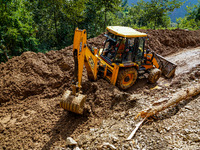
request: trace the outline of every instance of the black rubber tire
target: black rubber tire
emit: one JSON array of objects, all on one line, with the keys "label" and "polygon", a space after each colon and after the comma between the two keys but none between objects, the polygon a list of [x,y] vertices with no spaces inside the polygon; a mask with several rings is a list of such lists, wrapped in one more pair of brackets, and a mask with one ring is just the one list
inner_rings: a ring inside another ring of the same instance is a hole
[{"label": "black rubber tire", "polygon": [[125,90],[131,87],[135,82],[137,78],[137,74],[138,74],[136,69],[134,68],[126,68],[121,70],[120,70],[118,74],[117,82],[116,83],[119,88],[123,90]]},{"label": "black rubber tire", "polygon": [[161,70],[160,70],[156,68],[155,68],[150,71],[148,79],[150,83],[156,83],[159,78],[160,78],[161,74]]}]

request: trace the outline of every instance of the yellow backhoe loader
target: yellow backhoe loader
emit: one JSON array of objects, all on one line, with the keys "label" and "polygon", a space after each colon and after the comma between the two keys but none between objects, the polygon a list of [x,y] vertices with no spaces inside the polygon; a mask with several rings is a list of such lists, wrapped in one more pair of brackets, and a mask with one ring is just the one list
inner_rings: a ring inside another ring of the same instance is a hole
[{"label": "yellow backhoe loader", "polygon": [[173,76],[175,72],[176,65],[168,61],[161,56],[149,50],[144,50],[145,45],[145,41],[147,34],[139,32],[129,27],[117,26],[108,26],[107,28],[106,39],[102,48],[98,50],[97,48],[91,49],[87,46],[87,39],[86,30],[81,30],[76,28],[74,36],[73,47],[73,54],[75,66],[74,73],[74,77],[72,85],[72,91],[66,90],[60,102],[60,106],[66,110],[70,111],[75,113],[82,114],[84,109],[84,103],[86,99],[86,95],[81,94],[81,89],[82,75],[84,64],[87,71],[88,78],[90,81],[94,81],[98,79],[98,77],[102,77],[108,81],[111,84],[115,85],[121,89],[125,90],[131,87],[135,82],[138,78],[142,78],[148,75],[148,79],[150,83],[154,83],[158,80],[162,73],[165,77],[169,78]]}]

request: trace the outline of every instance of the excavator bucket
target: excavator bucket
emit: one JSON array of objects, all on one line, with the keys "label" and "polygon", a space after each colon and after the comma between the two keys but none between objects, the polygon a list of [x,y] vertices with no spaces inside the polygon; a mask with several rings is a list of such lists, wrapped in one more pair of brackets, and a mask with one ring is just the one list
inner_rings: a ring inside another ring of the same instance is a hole
[{"label": "excavator bucket", "polygon": [[60,99],[60,107],[61,107],[66,110],[69,111],[79,114],[83,114],[84,107],[84,103],[86,98],[86,95],[85,95],[78,93],[75,95],[72,94],[72,91],[68,90],[63,94],[61,101]]},{"label": "excavator bucket", "polygon": [[170,78],[174,76],[177,65],[169,61],[163,57],[155,53],[154,53],[155,55],[154,56],[156,59],[159,65],[163,75],[167,78]]}]

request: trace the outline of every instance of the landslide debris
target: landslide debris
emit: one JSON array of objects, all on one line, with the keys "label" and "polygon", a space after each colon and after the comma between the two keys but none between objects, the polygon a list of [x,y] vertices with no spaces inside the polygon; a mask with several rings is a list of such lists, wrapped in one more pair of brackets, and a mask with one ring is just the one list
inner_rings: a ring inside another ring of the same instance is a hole
[{"label": "landslide debris", "polygon": [[69,77],[73,75],[72,68],[73,64],[71,56],[70,51],[64,50],[59,51],[51,51],[46,54],[41,53],[27,52],[23,53],[21,56],[17,56],[11,59],[5,63],[1,63],[0,68],[0,102],[12,101],[23,100],[29,97],[29,96],[38,95],[42,98],[48,97],[52,97],[57,95],[62,94],[63,89],[69,86],[71,78]]},{"label": "landslide debris", "polygon": [[[123,109],[120,111],[116,111],[111,114],[108,119],[103,119],[101,124],[97,127],[90,127],[89,131],[84,134],[77,135],[77,141],[83,143],[82,146],[83,149],[89,149],[96,148],[103,149],[103,143],[106,142],[111,144],[117,148],[115,149],[198,149],[200,145],[200,137],[199,122],[200,116],[199,114],[200,108],[198,107],[200,103],[200,96],[198,95],[191,98],[165,110],[154,116],[154,118],[149,119],[137,132],[135,136],[132,140],[128,141],[126,140],[127,138],[135,128],[136,124],[140,121],[135,121],[134,118],[141,110],[149,108],[149,105],[160,99],[165,98],[170,98],[171,94],[176,92],[183,88],[186,88],[194,84],[200,83],[200,63],[186,73],[176,76],[171,81],[167,80],[160,81],[157,86],[160,88],[153,88],[145,87],[141,90],[136,90],[134,95],[132,95],[132,99],[135,100],[135,105],[130,109]],[[113,107],[117,110],[115,107],[121,107],[124,101],[120,101]],[[127,102],[126,105],[130,105]]]},{"label": "landslide debris", "polygon": [[171,30],[165,29],[167,30],[154,30],[148,29],[150,30],[140,30],[138,31],[145,32],[148,34],[149,41],[147,41],[147,48],[148,48],[164,56],[180,51],[184,48],[189,48],[196,47],[200,46],[200,30],[195,31],[191,31],[179,29]]},{"label": "landslide debris", "polygon": [[[35,95],[39,95],[43,98],[56,96],[61,94],[65,89],[70,87],[71,81],[73,74],[72,46],[66,48],[59,51],[51,51],[45,54],[40,53],[28,52],[23,53],[21,56],[17,56],[9,60],[8,62],[0,64],[0,102],[12,101],[25,99],[30,96]],[[143,32],[147,32],[149,39],[147,43],[147,47],[164,56],[181,50],[181,48],[194,47],[200,46],[200,30],[194,31],[190,31],[177,29],[175,30],[139,30]],[[105,38],[102,34],[97,37],[88,40],[88,44],[90,47],[94,47],[100,48]],[[83,81],[86,80],[84,76]],[[104,87],[101,88],[104,89]]]},{"label": "landslide debris", "polygon": [[[145,94],[154,95],[159,92],[150,92],[148,88],[152,87],[141,81],[138,81],[135,86],[126,92],[121,91],[116,87],[101,79],[96,82],[89,82],[87,79],[86,71],[84,71],[83,78],[83,94],[87,94],[88,98],[86,104],[87,112],[85,116],[78,116],[67,112],[58,107],[59,99],[65,90],[70,88],[73,75],[74,64],[72,54],[72,46],[70,46],[58,51],[50,51],[46,54],[30,52],[26,52],[19,56],[14,57],[7,62],[0,64],[0,117],[0,137],[2,140],[0,149],[8,148],[9,149],[42,149],[49,149],[54,147],[57,145],[62,145],[68,136],[74,136],[89,130],[92,127],[98,126],[102,124],[102,119],[108,117],[115,112],[119,112],[133,108],[142,108],[136,102],[137,97],[131,99],[127,99],[128,95],[134,93],[139,96],[144,93],[142,98],[146,101]],[[147,47],[164,56],[182,50],[182,48],[193,47],[197,47],[200,43],[199,38],[200,30],[195,31],[178,30],[141,30],[148,33],[150,39],[147,43]],[[105,39],[102,33],[100,36],[88,40],[88,45],[100,48],[102,43]],[[193,72],[195,76],[191,75],[191,80],[195,77],[199,75],[199,71]],[[175,88],[183,84],[175,83],[170,86]],[[121,119],[128,114],[124,114]]]}]

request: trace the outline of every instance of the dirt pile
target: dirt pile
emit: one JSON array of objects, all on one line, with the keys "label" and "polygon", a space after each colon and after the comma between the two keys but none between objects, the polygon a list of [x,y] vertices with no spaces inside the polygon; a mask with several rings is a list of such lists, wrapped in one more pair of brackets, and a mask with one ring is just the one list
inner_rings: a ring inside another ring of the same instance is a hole
[{"label": "dirt pile", "polygon": [[[71,46],[59,51],[51,51],[45,54],[40,53],[26,52],[21,55],[10,60],[6,63],[1,63],[0,68],[0,94],[0,102],[3,102],[11,100],[21,100],[26,98],[32,95],[40,95],[40,93],[42,97],[52,97],[60,94],[64,91],[61,89],[69,88],[73,74],[73,67],[72,50],[72,46]],[[200,45],[200,30],[196,31],[190,31],[182,30],[176,29],[178,30],[139,30],[143,32],[147,32],[150,40],[147,43],[147,47],[162,55],[167,55],[177,51],[181,48],[191,47],[195,47]],[[99,48],[102,46],[102,42],[106,39],[102,34],[97,37],[88,40],[88,45]]]},{"label": "dirt pile", "polygon": [[88,45],[90,48],[92,47],[96,47],[99,48],[97,49],[102,48],[103,43],[106,39],[107,38],[103,35],[106,33],[103,33],[98,36],[91,39],[88,39],[87,41]]},{"label": "dirt pile", "polygon": [[[40,53],[26,52],[20,56],[12,58],[8,62],[0,64],[0,116],[0,138],[3,139],[1,148],[20,149],[24,148],[25,149],[49,149],[54,147],[57,145],[64,145],[67,137],[77,135],[88,130],[92,127],[99,126],[102,122],[102,118],[106,118],[115,112],[127,110],[135,106],[135,100],[131,100],[125,99],[131,94],[145,92],[144,88],[148,89],[152,87],[138,80],[134,87],[125,92],[119,91],[117,87],[113,86],[103,79],[100,79],[96,82],[89,82],[87,79],[86,71],[84,71],[82,89],[84,94],[88,95],[86,106],[88,112],[85,116],[81,116],[66,112],[59,108],[58,100],[62,94],[66,89],[70,89],[71,82],[73,77],[73,70],[74,64],[72,54],[72,46],[58,51],[51,51],[45,54]],[[175,30],[171,31],[167,30],[141,30],[147,32],[148,31],[150,39],[147,43],[150,48],[162,55],[166,55],[177,51],[184,47],[195,47],[200,44],[199,37],[200,31],[195,31]],[[88,40],[88,45],[100,48],[102,43],[105,39],[102,33],[100,36]],[[195,77],[199,75],[199,71],[193,72]],[[177,44],[173,43],[174,41],[181,42]],[[145,94],[150,94],[147,90]],[[167,46],[167,38],[169,42]],[[175,86],[176,82],[172,85]],[[190,78],[192,79],[192,74]]]},{"label": "dirt pile", "polygon": [[72,58],[69,55],[69,51],[62,50],[60,51],[51,51],[46,54],[30,52],[23,53],[22,55],[9,60],[7,63],[1,63],[0,68],[0,102],[3,102],[11,100],[21,100],[25,99],[30,96],[36,95],[40,95],[42,97],[52,97],[62,93],[63,89],[68,86],[68,83],[70,83],[70,76],[72,76],[71,66],[73,66]]},{"label": "dirt pile", "polygon": [[[51,51],[45,54],[39,53],[37,54],[33,52],[26,52],[21,55],[9,60],[7,63],[0,63],[0,102],[12,101],[16,101],[23,100],[31,96],[36,96],[40,98],[48,98],[55,97],[62,94],[65,89],[70,89],[71,82],[73,75],[73,70],[72,45],[59,51]],[[181,48],[190,47],[195,47],[200,45],[200,30],[196,31],[190,31],[182,30],[176,29],[178,30],[139,30],[143,32],[147,32],[149,39],[147,42],[147,47],[162,55],[170,54],[176,52]],[[113,95],[116,95],[112,92],[114,87],[117,91],[117,88],[109,84],[104,80],[93,83],[87,82],[86,72],[84,72],[83,81],[83,86],[86,85],[83,91],[85,94],[90,95],[91,103],[89,107],[92,107],[92,105],[99,105],[102,110],[105,106],[109,109],[111,108]],[[104,34],[102,34],[97,37],[88,40],[89,47],[96,47],[98,48],[102,47],[102,44],[105,39]],[[108,101],[109,105],[105,104]],[[105,111],[100,110],[100,112],[105,112]],[[97,109],[91,111],[95,112]],[[102,96],[101,93],[105,93]],[[103,114],[101,113],[98,116]]]},{"label": "dirt pile", "polygon": [[[152,50],[161,55],[164,56],[180,51],[184,48],[191,48],[200,46],[200,30],[192,31],[184,30],[180,29],[170,30],[167,29],[163,30],[157,30],[147,29],[149,30],[138,29],[138,31],[142,32],[147,33],[148,37],[148,40],[146,40],[146,49],[148,49]],[[97,37],[88,40],[88,44],[89,44],[91,48],[93,46],[101,49],[103,41],[106,39],[103,33]]]},{"label": "dirt pile", "polygon": [[179,29],[171,30],[154,30],[148,29],[150,30],[139,30],[139,31],[147,33],[148,35],[149,41],[148,39],[146,47],[164,56],[168,55],[181,50],[181,49],[186,48],[196,47],[200,46],[200,30],[195,31],[191,31]]}]

